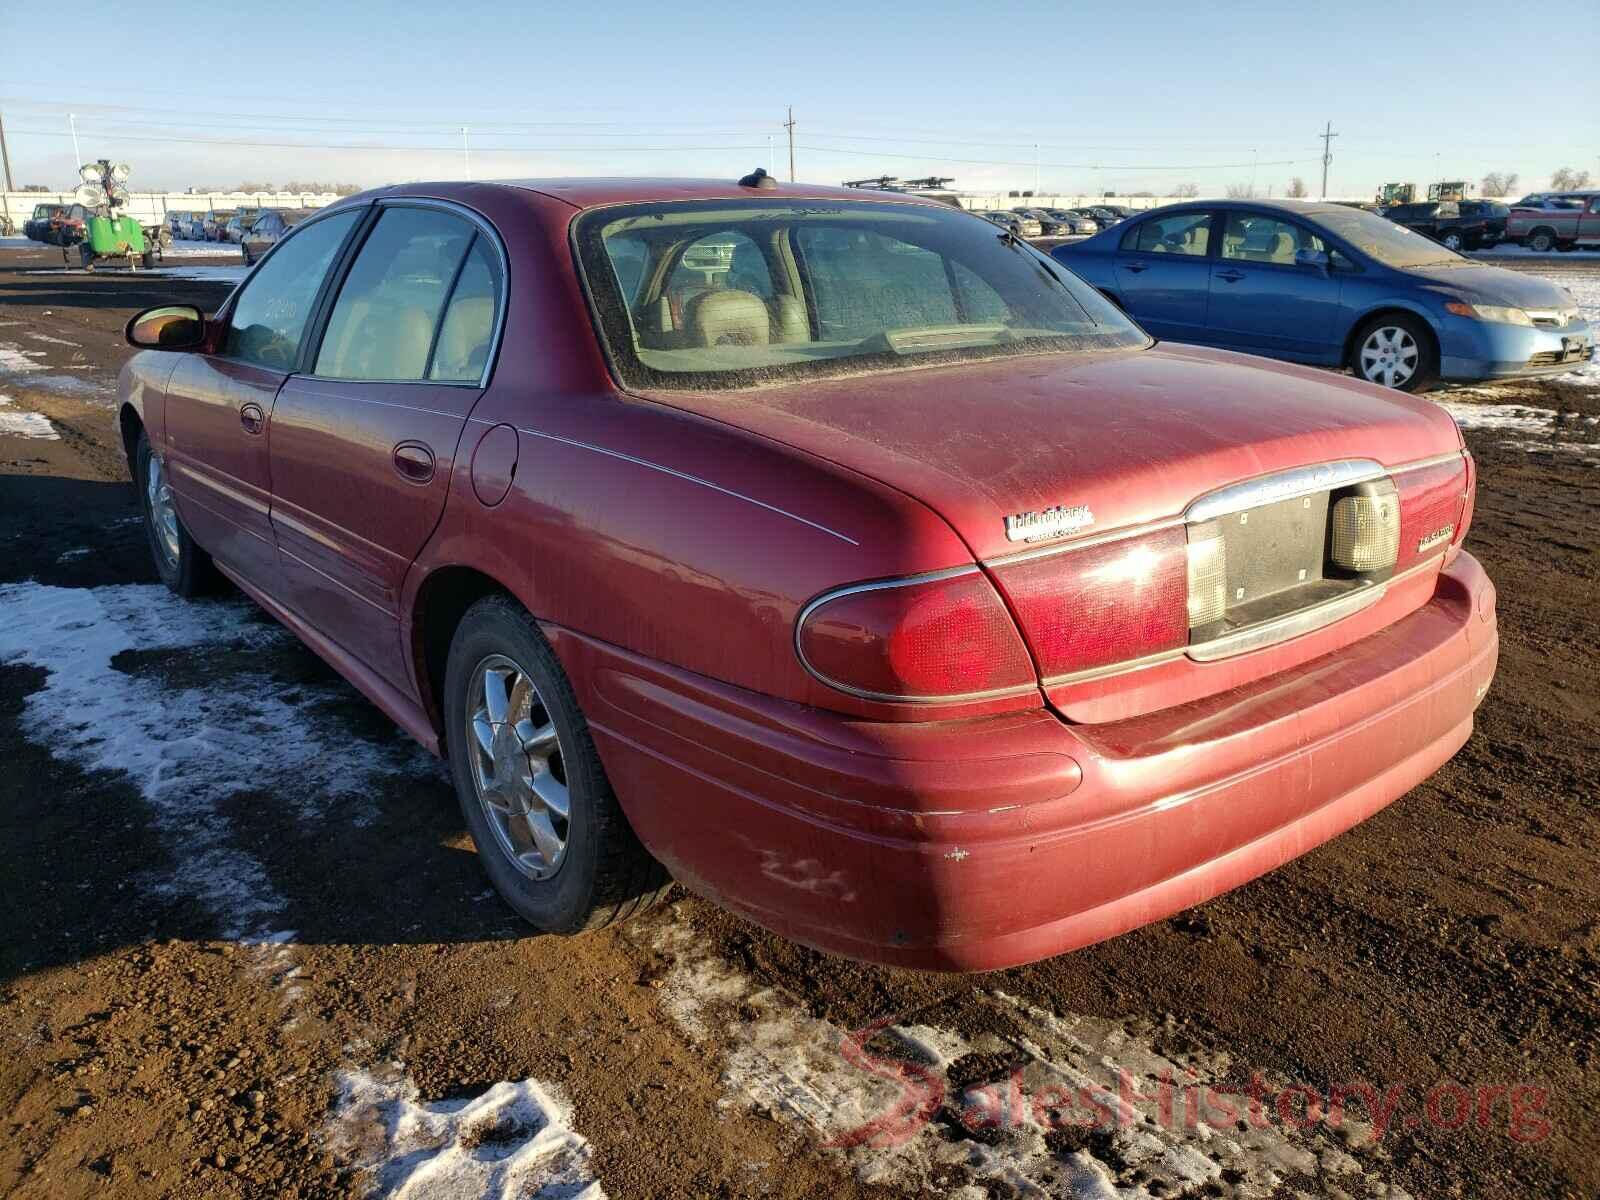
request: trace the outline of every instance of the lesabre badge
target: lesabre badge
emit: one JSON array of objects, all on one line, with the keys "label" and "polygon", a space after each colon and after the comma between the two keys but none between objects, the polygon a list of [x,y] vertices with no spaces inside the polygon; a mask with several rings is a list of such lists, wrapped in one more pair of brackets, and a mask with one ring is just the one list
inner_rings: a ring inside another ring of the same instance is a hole
[{"label": "lesabre badge", "polygon": [[1064,536],[1078,532],[1094,523],[1094,515],[1087,505],[1059,505],[1047,509],[1010,515],[1005,518],[1006,537],[1013,542],[1029,542]]}]

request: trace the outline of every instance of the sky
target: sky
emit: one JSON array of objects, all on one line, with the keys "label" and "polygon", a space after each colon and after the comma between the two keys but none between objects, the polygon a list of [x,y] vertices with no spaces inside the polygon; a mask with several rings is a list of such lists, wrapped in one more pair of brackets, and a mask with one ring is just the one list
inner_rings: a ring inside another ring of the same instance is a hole
[{"label": "sky", "polygon": [[881,175],[955,177],[953,187],[974,192],[1034,188],[1070,196],[1197,186],[1203,196],[1245,183],[1281,195],[1295,176],[1320,194],[1324,123],[1334,127],[1328,195],[1369,197],[1383,181],[1479,180],[1488,170],[1518,173],[1519,192],[1544,187],[1558,166],[1600,172],[1600,57],[1580,24],[1527,37],[1502,2],[1178,3],[843,2],[741,7],[616,0],[584,5],[463,5],[329,1],[318,6],[274,5],[169,13],[175,20],[127,20],[127,4],[73,4],[73,29],[113,31],[103,52],[84,58],[79,36],[50,38],[20,30],[34,9],[13,4],[0,24],[0,100],[15,183],[69,189],[77,172],[67,114],[75,114],[82,157],[130,161],[134,191],[301,180],[378,184],[428,178],[508,178],[557,175],[740,175],[759,165],[788,177],[786,109],[794,107],[797,178],[821,184]]}]

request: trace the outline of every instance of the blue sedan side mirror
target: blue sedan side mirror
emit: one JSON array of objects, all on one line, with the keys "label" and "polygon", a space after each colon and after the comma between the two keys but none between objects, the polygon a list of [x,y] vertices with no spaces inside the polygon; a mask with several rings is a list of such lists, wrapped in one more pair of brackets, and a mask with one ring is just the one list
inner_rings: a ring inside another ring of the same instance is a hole
[{"label": "blue sedan side mirror", "polygon": [[1294,260],[1296,265],[1314,267],[1326,273],[1330,266],[1330,257],[1326,251],[1309,248],[1296,249]]}]

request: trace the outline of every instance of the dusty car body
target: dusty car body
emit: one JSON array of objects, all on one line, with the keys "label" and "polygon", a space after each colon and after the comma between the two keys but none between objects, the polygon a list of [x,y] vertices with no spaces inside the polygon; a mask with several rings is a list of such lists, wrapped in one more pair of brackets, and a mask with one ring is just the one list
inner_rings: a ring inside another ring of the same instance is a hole
[{"label": "dusty car body", "polygon": [[[1050,956],[1141,925],[1242,883],[1361,821],[1437,769],[1465,742],[1497,661],[1493,586],[1461,544],[1471,518],[1473,463],[1443,409],[1356,381],[1210,349],[1157,346],[1091,289],[1015,239],[934,202],[794,184],[554,179],[510,184],[411,185],[360,195],[315,214],[279,243],[215,316],[157,309],[129,325],[137,353],[122,376],[120,420],[162,577],[181,592],[205,555],[451,768],[485,868],[520,912],[634,857],[624,832],[686,885],[775,930],[833,953],[923,968],[978,971]],[[450,265],[428,266],[458,234],[483,281],[460,325]],[[528,800],[528,780],[548,788],[553,741],[560,740],[566,825]],[[619,800],[626,831],[579,828],[584,788]],[[557,664],[531,682],[509,662],[538,642]],[[530,825],[535,848],[497,846],[507,810]],[[421,294],[440,295],[434,332],[407,314]],[[383,243],[386,228],[428,222],[458,227]],[[607,892],[619,914],[655,884],[643,880]],[[581,902],[548,928],[592,926]],[[585,837],[620,851],[586,858]]]}]

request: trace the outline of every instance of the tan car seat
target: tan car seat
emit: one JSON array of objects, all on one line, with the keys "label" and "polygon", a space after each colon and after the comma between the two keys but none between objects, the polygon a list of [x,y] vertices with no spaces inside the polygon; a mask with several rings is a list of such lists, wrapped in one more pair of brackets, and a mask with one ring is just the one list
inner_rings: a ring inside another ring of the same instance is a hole
[{"label": "tan car seat", "polygon": [[441,380],[475,380],[480,376],[487,357],[492,331],[494,304],[490,297],[468,297],[457,300],[449,309],[435,351],[431,378]]},{"label": "tan car seat", "polygon": [[685,330],[688,345],[706,347],[724,345],[761,346],[770,343],[770,322],[767,306],[758,295],[744,291],[724,290],[705,292],[692,296],[685,305]]},{"label": "tan car seat", "polygon": [[432,336],[432,322],[421,307],[408,307],[398,310],[363,299],[350,303],[340,327],[323,347],[316,366],[317,374],[333,378],[414,380],[422,378]]}]

